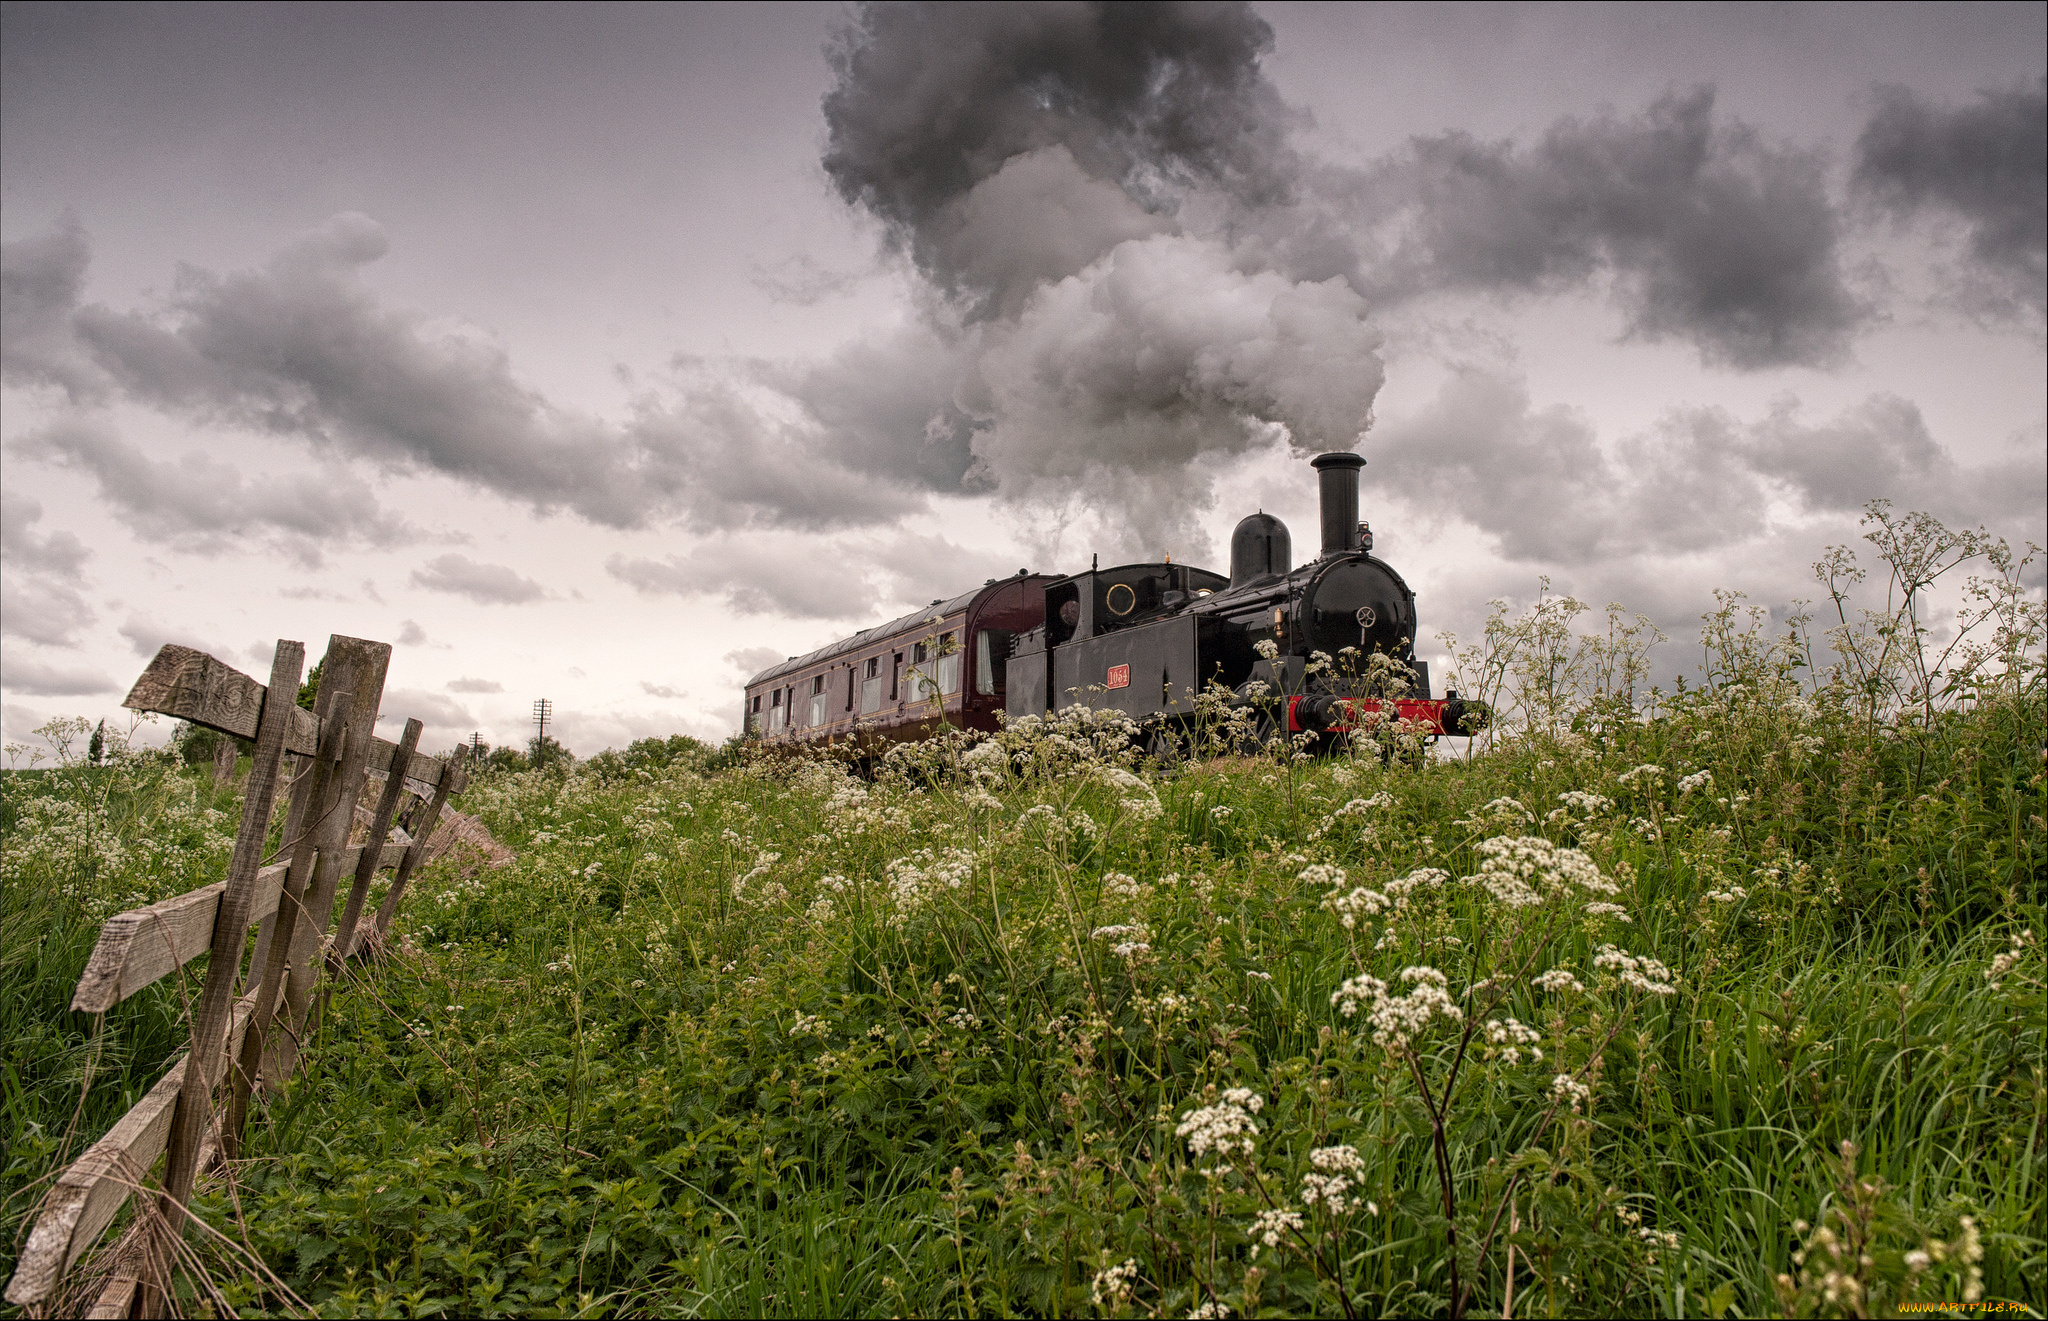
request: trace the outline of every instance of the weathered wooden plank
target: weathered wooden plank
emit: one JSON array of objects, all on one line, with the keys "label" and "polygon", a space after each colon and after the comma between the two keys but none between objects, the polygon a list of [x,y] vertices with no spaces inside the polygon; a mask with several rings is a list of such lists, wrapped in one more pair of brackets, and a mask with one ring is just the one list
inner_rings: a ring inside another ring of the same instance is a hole
[{"label": "weathered wooden plank", "polygon": [[[103,1012],[209,950],[225,882],[219,882],[140,909],[120,913],[107,920],[77,988],[71,1008],[87,1012]],[[275,911],[288,864],[280,863],[260,870],[250,922],[265,920]],[[377,865],[379,870],[400,867],[409,850],[403,844],[389,843],[383,849]],[[344,869],[359,866],[361,848],[345,849],[339,862]]]},{"label": "weathered wooden plank", "polygon": [[[451,769],[450,764],[442,759],[414,751],[405,762],[406,789],[419,797],[428,797]],[[387,777],[398,750],[391,741],[376,736],[371,742],[365,769],[379,779]],[[465,779],[458,768],[451,792],[461,792]]]},{"label": "weathered wooden plank", "polygon": [[[21,1308],[41,1301],[54,1292],[66,1271],[96,1240],[151,1170],[165,1146],[188,1061],[182,1055],[159,1082],[58,1178],[40,1208],[4,1295],[7,1302]],[[229,1054],[238,1049],[254,1001],[246,997],[235,1004],[230,1026]]]},{"label": "weathered wooden plank", "polygon": [[[256,737],[266,690],[263,684],[205,653],[175,644],[164,644],[122,704],[127,708],[158,712],[252,741]],[[293,724],[287,736],[286,751],[309,756],[317,750],[321,726],[313,713],[294,706]],[[423,798],[430,794],[447,770],[446,761],[417,752],[406,761],[404,774],[424,788],[414,791]],[[388,772],[397,749],[390,740],[372,738],[366,765],[381,777]],[[453,793],[463,788],[459,775]]]},{"label": "weathered wooden plank", "polygon": [[[162,713],[252,741],[257,737],[266,690],[263,684],[205,653],[175,644],[164,644],[122,703],[126,708]],[[309,755],[318,749],[319,725],[312,713],[294,707],[293,725],[287,736],[287,751]]]}]

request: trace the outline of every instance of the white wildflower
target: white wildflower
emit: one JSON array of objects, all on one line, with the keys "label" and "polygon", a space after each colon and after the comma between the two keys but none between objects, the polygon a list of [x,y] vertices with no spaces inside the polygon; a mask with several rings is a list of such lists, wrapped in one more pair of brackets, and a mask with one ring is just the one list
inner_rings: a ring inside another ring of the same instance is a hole
[{"label": "white wildflower", "polygon": [[1198,1157],[1212,1153],[1227,1157],[1235,1151],[1250,1156],[1260,1129],[1252,1117],[1263,1105],[1263,1099],[1248,1089],[1229,1089],[1218,1103],[1197,1108],[1185,1114],[1177,1128],[1176,1135],[1187,1140],[1191,1151]]},{"label": "white wildflower", "polygon": [[1542,1037],[1538,1031],[1521,1023],[1517,1019],[1510,1017],[1499,1020],[1490,1020],[1484,1026],[1489,1046],[1488,1054],[1502,1059],[1510,1065],[1519,1063],[1524,1049],[1528,1050],[1534,1061],[1542,1061],[1542,1051],[1536,1044]]},{"label": "white wildflower", "polygon": [[1603,944],[1596,953],[1593,962],[1596,969],[1610,971],[1624,984],[1644,993],[1664,996],[1677,994],[1676,979],[1664,963],[1646,956],[1635,956],[1611,944]]},{"label": "white wildflower", "polygon": [[1585,988],[1571,971],[1560,968],[1552,968],[1533,979],[1533,984],[1544,991],[1553,992],[1566,991],[1583,992]]},{"label": "white wildflower", "polygon": [[1304,1224],[1303,1216],[1299,1212],[1284,1208],[1261,1210],[1248,1228],[1248,1232],[1268,1247],[1276,1247],[1289,1232],[1300,1232]]},{"label": "white wildflower", "polygon": [[1097,1272],[1091,1281],[1091,1299],[1095,1308],[1102,1309],[1126,1303],[1131,1297],[1137,1272],[1135,1260],[1128,1257],[1121,1265],[1111,1266]]},{"label": "white wildflower", "polygon": [[1567,1100],[1572,1110],[1577,1113],[1591,1097],[1591,1089],[1566,1074],[1560,1073],[1553,1078],[1552,1091],[1554,1096]]},{"label": "white wildflower", "polygon": [[1325,899],[1321,906],[1337,915],[1342,925],[1348,930],[1354,929],[1360,917],[1372,917],[1387,909],[1391,903],[1385,894],[1363,887],[1356,887],[1348,894],[1340,896],[1333,895]]},{"label": "white wildflower", "polygon": [[2036,945],[2036,938],[2029,927],[2010,937],[2009,948],[1994,956],[1984,976],[1994,989],[2000,986],[2005,978],[2024,960],[2028,951]]},{"label": "white wildflower", "polygon": [[1712,787],[1714,782],[1711,772],[1707,770],[1702,770],[1683,777],[1678,781],[1677,786],[1681,796]]},{"label": "white wildflower", "polygon": [[1579,849],[1559,847],[1540,837],[1497,837],[1483,841],[1478,847],[1484,861],[1475,881],[1498,901],[1510,907],[1529,907],[1576,889],[1604,895],[1617,894],[1619,887],[1601,875],[1593,860]]}]

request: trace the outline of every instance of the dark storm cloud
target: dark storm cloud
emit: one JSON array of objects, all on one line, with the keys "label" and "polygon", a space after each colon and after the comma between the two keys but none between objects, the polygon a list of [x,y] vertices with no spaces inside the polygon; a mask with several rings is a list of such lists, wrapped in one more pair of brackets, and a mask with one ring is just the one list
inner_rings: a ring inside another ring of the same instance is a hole
[{"label": "dark storm cloud", "polygon": [[1383,373],[1364,301],[1334,266],[1310,271],[1293,260],[1288,241],[1237,242],[1232,232],[1253,217],[1288,217],[1266,227],[1286,234],[1311,222],[1293,211],[1303,166],[1286,139],[1294,118],[1260,68],[1272,32],[1246,5],[1071,5],[1049,6],[865,6],[831,53],[838,82],[826,98],[826,171],[845,199],[881,220],[888,243],[907,254],[935,297],[924,332],[937,352],[852,358],[793,386],[851,464],[909,473],[939,488],[987,491],[1036,506],[1078,505],[1099,522],[1105,550],[1206,549],[1198,518],[1212,497],[1201,460],[1284,444],[1305,451],[1352,446],[1367,427]]},{"label": "dark storm cloud", "polygon": [[1561,119],[1531,147],[1482,142],[1459,132],[1414,141],[1407,153],[1373,170],[1358,192],[1368,218],[1391,228],[1383,258],[1366,263],[1365,287],[1380,298],[1399,299],[1444,289],[1518,293],[1557,293],[1610,270],[1631,338],[1691,341],[1709,363],[1745,369],[1839,363],[1868,312],[1846,285],[1839,247],[1841,227],[1818,158],[1772,145],[1741,124],[1715,124],[1711,88],[1682,96],[1667,96],[1634,118]]},{"label": "dark storm cloud", "polygon": [[1969,230],[1968,255],[2005,301],[2040,313],[2048,301],[2048,78],[2030,87],[1981,92],[1976,102],[1956,107],[1935,107],[1902,86],[1882,89],[1879,107],[1857,141],[1855,183],[1880,204],[1900,216],[1931,209],[1959,218]]},{"label": "dark storm cloud", "polygon": [[817,556],[812,549],[774,544],[738,544],[728,539],[707,543],[687,555],[653,558],[614,555],[605,562],[608,574],[646,596],[721,596],[729,608],[740,615],[770,614],[799,619],[843,620],[857,618],[875,611],[877,596],[864,563],[845,553]]},{"label": "dark storm cloud", "polygon": [[410,575],[413,586],[464,596],[480,605],[521,604],[546,598],[547,589],[506,566],[476,562],[461,554],[449,553],[435,558]]},{"label": "dark storm cloud", "polygon": [[152,657],[166,642],[188,647],[216,657],[228,657],[234,654],[235,648],[216,645],[215,641],[180,625],[164,623],[147,614],[133,614],[116,631],[128,641],[136,656]]},{"label": "dark storm cloud", "polygon": [[881,536],[853,536],[825,544],[787,539],[728,539],[704,544],[688,554],[655,558],[615,555],[606,562],[607,573],[646,596],[719,596],[738,614],[829,620],[872,619],[884,609],[957,595],[963,583],[1010,574],[1015,566],[960,546],[940,536],[901,531]]},{"label": "dark storm cloud", "polygon": [[367,481],[330,463],[318,471],[283,476],[261,475],[247,478],[232,464],[195,452],[175,462],[156,461],[88,414],[61,421],[11,442],[11,449],[24,456],[92,475],[103,497],[126,515],[125,524],[144,539],[174,542],[202,551],[223,547],[229,538],[271,535],[302,564],[315,567],[323,561],[322,546],[393,545],[414,535],[402,520],[383,514]]},{"label": "dark storm cloud", "polygon": [[79,347],[69,322],[80,298],[91,255],[89,242],[75,217],[67,215],[55,232],[0,245],[0,381],[13,385],[48,383],[61,387],[74,401],[98,395],[100,378]]},{"label": "dark storm cloud", "polygon": [[1763,419],[1744,426],[1721,410],[1688,410],[1673,417],[1707,444],[1727,444],[1755,474],[1784,484],[1807,509],[1849,513],[1880,497],[1960,523],[1989,522],[2018,530],[2039,519],[2048,460],[2038,448],[2015,445],[2008,454],[1974,465],[1962,465],[1932,436],[1917,405],[1894,395],[1876,394],[1825,422],[1807,422],[1794,402],[1782,401]]},{"label": "dark storm cloud", "polygon": [[[848,526],[891,518],[917,507],[916,497],[881,475],[851,471],[822,450],[817,424],[776,423],[730,382],[701,383],[672,398],[644,397],[623,426],[568,415],[516,381],[504,350],[473,335],[431,334],[419,316],[381,304],[363,282],[359,270],[386,252],[384,231],[366,216],[337,216],[257,270],[221,275],[184,267],[160,312],[118,311],[78,302],[85,247],[74,233],[7,245],[9,316],[26,327],[18,345],[10,330],[4,356],[10,384],[61,386],[75,401],[115,394],[176,416],[302,439],[324,454],[369,461],[391,471],[438,471],[546,512],[566,508],[593,522],[624,527],[675,514],[708,529],[783,522]],[[88,467],[122,500],[169,528],[219,529],[270,515],[221,493],[184,481],[181,495],[157,500],[138,478],[149,461],[80,421],[30,447],[38,457]],[[357,481],[346,517],[359,524],[369,489]],[[286,526],[316,521],[314,510],[298,509],[283,518]]]},{"label": "dark storm cloud", "polygon": [[81,667],[46,665],[10,652],[0,663],[0,689],[37,696],[87,696],[120,692],[119,686],[105,674]]},{"label": "dark storm cloud", "polygon": [[32,526],[42,518],[43,509],[39,501],[8,489],[0,489],[0,563],[10,568],[50,573],[75,578],[91,553],[74,533],[61,530],[38,536]]},{"label": "dark storm cloud", "polygon": [[1162,3],[1141,5],[866,5],[828,53],[838,80],[823,102],[829,135],[823,164],[842,197],[880,218],[889,236],[935,284],[995,312],[1012,312],[1037,284],[1075,272],[1115,242],[1155,229],[1151,217],[1171,211],[1176,192],[1192,186],[1217,189],[1248,206],[1282,201],[1291,189],[1291,155],[1283,134],[1289,116],[1258,64],[1272,46],[1272,29],[1245,5]]},{"label": "dark storm cloud", "polygon": [[739,649],[725,654],[721,659],[734,669],[749,676],[784,660],[784,655],[771,648],[761,647]]},{"label": "dark storm cloud", "polygon": [[383,694],[378,724],[398,724],[409,718],[419,718],[427,727],[445,731],[467,729],[474,725],[474,718],[468,709],[444,694],[420,689],[392,689]]},{"label": "dark storm cloud", "polygon": [[0,633],[51,646],[70,647],[78,645],[78,631],[96,622],[96,614],[76,589],[60,582],[9,575],[0,578]]},{"label": "dark storm cloud", "polygon": [[1456,371],[1428,407],[1382,429],[1375,458],[1385,457],[1391,478],[1379,480],[1369,466],[1367,481],[1408,497],[1419,508],[1454,512],[1496,539],[1505,558],[1577,567],[1643,555],[1688,555],[1755,541],[1770,534],[1768,515],[1774,495],[1796,513],[1847,514],[1880,497],[1966,525],[1984,520],[2023,532],[2038,515],[2044,460],[2020,454],[1974,467],[1961,466],[1930,434],[1917,406],[1880,393],[1826,421],[1808,422],[1796,401],[1782,400],[1762,419],[1746,422],[1719,408],[1675,409],[1646,432],[1603,446],[1586,416],[1572,408],[1534,406],[1521,379],[1469,367]]},{"label": "dark storm cloud", "polygon": [[64,529],[39,535],[34,526],[43,516],[40,502],[9,489],[0,489],[0,632],[50,646],[76,646],[78,631],[94,622],[97,617],[76,586],[90,552],[76,535]]}]

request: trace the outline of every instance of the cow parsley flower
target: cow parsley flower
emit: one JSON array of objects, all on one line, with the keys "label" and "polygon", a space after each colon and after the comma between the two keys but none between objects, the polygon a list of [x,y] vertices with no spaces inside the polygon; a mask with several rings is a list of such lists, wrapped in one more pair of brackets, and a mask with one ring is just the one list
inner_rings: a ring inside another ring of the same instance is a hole
[{"label": "cow parsley flower", "polygon": [[1601,875],[1593,859],[1578,849],[1560,847],[1538,836],[1488,838],[1478,846],[1483,862],[1475,881],[1498,901],[1509,907],[1530,907],[1575,889],[1602,895],[1617,894],[1619,887]]},{"label": "cow parsley flower", "polygon": [[1570,1108],[1575,1112],[1579,1112],[1583,1104],[1590,1100],[1591,1089],[1566,1074],[1560,1073],[1553,1078],[1552,1091],[1554,1096],[1568,1101]]},{"label": "cow parsley flower", "polygon": [[1349,894],[1340,896],[1333,895],[1323,900],[1322,907],[1335,913],[1346,930],[1354,929],[1360,917],[1372,917],[1387,909],[1391,904],[1386,895],[1364,887],[1356,887]]},{"label": "cow parsley flower", "polygon": [[1303,1230],[1304,1220],[1300,1213],[1291,1209],[1277,1208],[1260,1211],[1248,1227],[1248,1232],[1267,1247],[1277,1247],[1286,1234]]},{"label": "cow parsley flower", "polygon": [[1611,944],[1603,944],[1596,953],[1593,962],[1596,969],[1612,972],[1622,983],[1646,994],[1665,996],[1677,994],[1676,979],[1664,963],[1648,956],[1635,956]]},{"label": "cow parsley flower", "polygon": [[1256,1136],[1261,1130],[1251,1116],[1263,1107],[1263,1098],[1249,1089],[1236,1088],[1225,1091],[1217,1103],[1195,1109],[1184,1115],[1176,1131],[1177,1136],[1186,1139],[1192,1152],[1198,1156],[1214,1153],[1227,1158],[1235,1151],[1248,1156],[1254,1151]]}]

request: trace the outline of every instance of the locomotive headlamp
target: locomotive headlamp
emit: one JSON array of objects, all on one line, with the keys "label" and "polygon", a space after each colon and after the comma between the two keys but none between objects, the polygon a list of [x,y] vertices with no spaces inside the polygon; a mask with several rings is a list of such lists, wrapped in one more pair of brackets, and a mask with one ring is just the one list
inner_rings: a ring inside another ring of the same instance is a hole
[{"label": "locomotive headlamp", "polygon": [[1137,604],[1137,598],[1134,590],[1129,584],[1119,583],[1110,587],[1105,598],[1105,603],[1111,612],[1120,617],[1130,614]]}]

